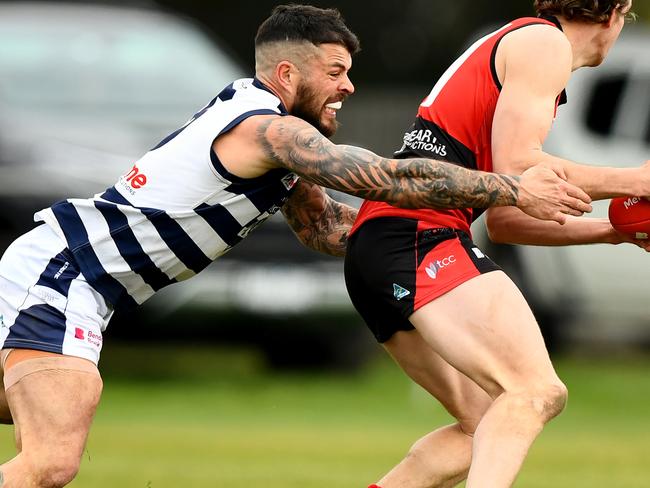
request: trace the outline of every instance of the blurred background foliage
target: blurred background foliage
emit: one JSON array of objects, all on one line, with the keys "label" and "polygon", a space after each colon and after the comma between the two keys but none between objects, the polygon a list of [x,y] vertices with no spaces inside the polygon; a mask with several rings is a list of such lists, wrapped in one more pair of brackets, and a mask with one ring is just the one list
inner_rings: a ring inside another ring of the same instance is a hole
[{"label": "blurred background foliage", "polygon": [[[404,0],[318,1],[306,2],[324,8],[337,7],[346,19],[348,25],[360,38],[363,50],[354,61],[352,78],[359,86],[407,84],[430,85],[457,56],[472,35],[490,25],[498,25],[517,17],[534,15],[533,0],[501,0],[497,1],[479,0]],[[245,2],[217,1],[213,2],[162,0],[161,4],[195,18],[208,30],[221,39],[226,40],[246,66],[254,67],[253,41],[257,27],[269,14],[273,6],[284,3],[302,3],[262,0],[256,0],[253,4]],[[650,0],[634,0],[634,8],[642,22],[650,22]]]}]

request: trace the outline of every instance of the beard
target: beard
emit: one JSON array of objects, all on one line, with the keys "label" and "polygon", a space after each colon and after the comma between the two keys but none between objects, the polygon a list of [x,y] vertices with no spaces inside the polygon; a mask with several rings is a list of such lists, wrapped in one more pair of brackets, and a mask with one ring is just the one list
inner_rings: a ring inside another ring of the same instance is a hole
[{"label": "beard", "polygon": [[301,83],[297,89],[295,102],[291,111],[291,115],[298,117],[312,125],[317,129],[326,137],[330,138],[336,133],[339,124],[334,118],[331,124],[324,124],[321,116],[323,108],[317,101],[319,98],[318,93],[305,83]]}]

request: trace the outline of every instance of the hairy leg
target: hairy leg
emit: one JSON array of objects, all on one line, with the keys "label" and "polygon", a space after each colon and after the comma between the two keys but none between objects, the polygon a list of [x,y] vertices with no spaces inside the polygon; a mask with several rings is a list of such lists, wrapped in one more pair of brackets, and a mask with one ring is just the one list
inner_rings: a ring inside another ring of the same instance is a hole
[{"label": "hairy leg", "polygon": [[6,397],[20,434],[17,440],[20,452],[17,456],[0,466],[4,479],[2,488],[61,487],[70,482],[77,472],[90,427],[102,391],[102,382],[94,364],[80,358],[17,350],[9,356],[5,371]]},{"label": "hairy leg", "polygon": [[411,316],[411,321],[429,344],[450,364],[473,380],[495,400],[478,424],[473,443],[472,462],[466,484],[467,488],[487,487],[492,488],[508,487],[512,485],[531,444],[548,421],[561,412],[566,401],[566,389],[554,371],[537,324],[524,298],[509,278],[503,272],[492,272],[470,280],[420,309]]},{"label": "hairy leg", "polygon": [[377,483],[383,488],[443,488],[455,486],[467,476],[471,460],[472,436],[481,418],[493,401],[479,386],[446,362],[426,343],[418,331],[398,332],[383,345],[399,365],[411,378],[433,396],[439,400],[451,415],[458,419],[458,423],[440,428],[419,439],[411,448],[405,458]]}]

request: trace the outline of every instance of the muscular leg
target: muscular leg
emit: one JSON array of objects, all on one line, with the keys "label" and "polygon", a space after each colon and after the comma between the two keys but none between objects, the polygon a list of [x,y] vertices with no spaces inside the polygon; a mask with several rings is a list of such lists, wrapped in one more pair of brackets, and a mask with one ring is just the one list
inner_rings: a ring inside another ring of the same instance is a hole
[{"label": "muscular leg", "polygon": [[[20,433],[17,437],[19,455],[0,466],[0,471],[4,477],[2,488],[56,488],[64,486],[72,480],[77,472],[89,430],[102,391],[102,382],[94,364],[84,359],[26,350],[14,350],[8,359],[5,368],[6,397],[16,426]],[[29,373],[15,376],[21,369]],[[12,374],[17,381],[10,385]]]},{"label": "muscular leg", "polygon": [[407,456],[394,468],[377,483],[383,488],[415,488],[432,487],[443,488],[455,486],[467,476],[471,460],[472,436],[481,418],[493,401],[479,386],[446,362],[425,342],[419,332],[415,331],[398,332],[383,345],[400,366],[412,379],[440,401],[450,414],[458,419],[458,423],[440,428],[419,439],[411,448]]},{"label": "muscular leg", "polygon": [[503,272],[492,272],[473,279],[426,305],[411,316],[411,321],[430,346],[447,362],[473,380],[494,399],[478,426],[473,440],[472,461],[467,481],[467,488],[487,487],[492,488],[508,487],[512,485],[531,444],[547,422],[562,411],[566,400],[566,389],[555,373],[534,317],[520,292]]}]

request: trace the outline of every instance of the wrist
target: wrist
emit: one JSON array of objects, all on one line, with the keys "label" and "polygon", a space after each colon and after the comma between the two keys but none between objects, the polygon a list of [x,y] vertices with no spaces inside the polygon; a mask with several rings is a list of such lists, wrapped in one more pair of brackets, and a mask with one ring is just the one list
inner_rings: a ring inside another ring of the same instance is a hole
[{"label": "wrist", "polygon": [[650,196],[650,175],[646,174],[649,172],[644,170],[644,167],[632,169],[634,172],[634,176],[633,180],[634,184],[634,188],[632,193],[630,193],[630,196],[641,196],[645,197]]},{"label": "wrist", "polygon": [[626,242],[623,235],[618,232],[613,228],[611,224],[607,219],[603,219],[602,225],[603,225],[602,243],[616,245]]}]

